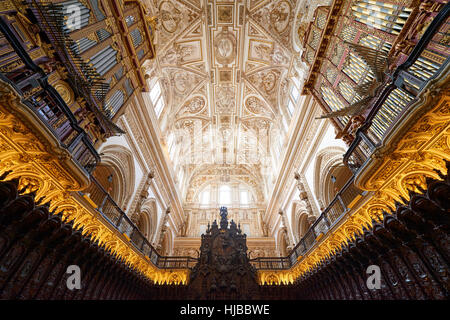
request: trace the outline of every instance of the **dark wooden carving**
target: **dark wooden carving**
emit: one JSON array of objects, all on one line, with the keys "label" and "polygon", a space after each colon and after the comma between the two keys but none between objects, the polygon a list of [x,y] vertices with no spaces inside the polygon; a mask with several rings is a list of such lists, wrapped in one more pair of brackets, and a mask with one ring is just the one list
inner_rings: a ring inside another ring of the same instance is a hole
[{"label": "dark wooden carving", "polygon": [[220,210],[220,221],[219,226],[215,220],[210,227],[209,224],[206,233],[202,235],[200,251],[200,259],[196,266],[193,268],[187,290],[187,298],[192,299],[203,299],[207,300],[224,299],[254,299],[259,297],[259,289],[256,276],[256,270],[250,263],[247,254],[246,235],[242,233],[240,228],[232,219],[229,224],[227,216],[227,208],[223,207]]},{"label": "dark wooden carving", "polygon": [[[66,300],[99,299],[150,299],[173,300],[187,299],[204,300],[226,299],[233,300],[252,299],[281,300],[292,299],[347,300],[448,299],[450,289],[449,268],[450,247],[449,243],[450,177],[440,173],[441,180],[427,179],[427,190],[410,194],[410,200],[397,203],[395,211],[384,215],[367,226],[349,242],[315,268],[301,277],[293,285],[258,285],[256,269],[250,264],[247,254],[246,237],[234,221],[228,222],[226,208],[221,208],[219,225],[215,220],[202,237],[200,260],[191,272],[188,285],[157,285],[148,280],[136,270],[78,229],[73,228],[72,223],[64,220],[61,213],[49,212],[49,205],[35,201],[34,193],[25,194],[23,190],[18,190],[18,180],[5,181],[6,173],[0,176],[0,299],[62,299]],[[81,290],[69,290],[66,285],[68,265],[77,264],[82,271]],[[381,288],[368,290],[366,269],[370,265],[379,265],[381,273]],[[447,173],[450,168],[450,162],[447,162]]]},{"label": "dark wooden carving", "polygon": [[[318,267],[304,275],[293,286],[295,299],[362,299],[366,300],[379,299],[448,299],[450,290],[449,267],[449,240],[450,180],[449,176],[450,162],[447,162],[447,175],[439,174],[442,180],[427,179],[427,190],[423,190],[419,193],[411,192],[409,201],[405,200],[401,203],[397,203],[395,212],[384,212],[382,219],[372,220],[372,225],[366,227],[351,241],[328,259],[324,260]],[[380,267],[381,275],[381,288],[369,290],[366,284],[367,275],[366,270],[369,265],[376,265]]]},{"label": "dark wooden carving", "polygon": [[[156,286],[133,268],[97,242],[92,240],[89,235],[83,235],[83,229],[74,229],[71,222],[63,221],[61,213],[49,212],[49,204],[41,204],[35,200],[34,193],[24,194],[18,187],[18,179],[8,181],[0,181],[0,299],[56,299],[61,300],[84,299],[150,299],[157,290]],[[66,273],[68,265],[78,265],[81,270],[81,290],[68,290],[66,282],[68,274]],[[7,174],[3,174],[0,179],[3,180]]]}]

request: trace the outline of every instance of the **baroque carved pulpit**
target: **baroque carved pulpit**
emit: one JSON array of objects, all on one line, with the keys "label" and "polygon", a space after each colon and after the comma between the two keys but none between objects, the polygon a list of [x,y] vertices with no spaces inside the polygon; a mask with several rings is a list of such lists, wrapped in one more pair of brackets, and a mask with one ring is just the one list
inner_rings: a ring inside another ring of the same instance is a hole
[{"label": "baroque carved pulpit", "polygon": [[240,227],[232,220],[228,222],[226,206],[220,209],[220,221],[218,225],[216,220],[207,228],[206,233],[201,236],[200,258],[198,263],[192,270],[188,287],[188,299],[204,300],[227,299],[235,300],[248,299],[258,299],[259,295],[259,288],[257,282],[256,270],[250,263],[247,254],[246,235],[242,233]]}]

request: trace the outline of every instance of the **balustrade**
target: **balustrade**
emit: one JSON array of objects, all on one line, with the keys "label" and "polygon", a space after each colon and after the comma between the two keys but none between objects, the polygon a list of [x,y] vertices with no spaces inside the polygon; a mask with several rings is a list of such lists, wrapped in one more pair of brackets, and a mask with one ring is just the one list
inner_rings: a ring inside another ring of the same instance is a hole
[{"label": "balustrade", "polygon": [[362,195],[362,191],[356,188],[353,183],[354,177],[351,177],[309,229],[287,257],[260,257],[251,260],[256,269],[271,269],[272,266],[275,269],[288,269],[296,263],[298,257],[303,256],[318,242],[326,235],[333,226],[335,224],[340,221],[357,199]]},{"label": "balustrade", "polygon": [[88,196],[91,201],[95,204],[96,208],[109,223],[114,228],[129,239],[130,243],[140,252],[147,257],[159,268],[165,269],[188,268],[192,268],[197,260],[196,258],[185,256],[173,256],[167,257],[159,255],[156,250],[134,224],[126,214],[117,204],[110,195],[91,174],[91,184],[85,192],[80,192],[81,195]]}]

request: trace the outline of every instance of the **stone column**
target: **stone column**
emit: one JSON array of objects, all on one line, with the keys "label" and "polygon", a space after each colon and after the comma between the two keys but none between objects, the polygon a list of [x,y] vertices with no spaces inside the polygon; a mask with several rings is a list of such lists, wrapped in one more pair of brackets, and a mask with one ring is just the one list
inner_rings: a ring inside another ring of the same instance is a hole
[{"label": "stone column", "polygon": [[260,224],[261,231],[263,236],[266,237],[268,237],[268,228],[265,222],[264,221],[263,216],[264,212],[263,210],[259,210],[258,212],[258,216]]},{"label": "stone column", "polygon": [[167,230],[166,224],[168,220],[169,214],[171,211],[170,206],[166,209],[165,214],[160,224],[159,232],[159,236],[158,240],[156,244],[156,249],[159,250],[161,249],[162,243],[164,236],[164,235]]},{"label": "stone column", "polygon": [[282,227],[284,227],[288,236],[289,240],[289,243],[287,247],[288,250],[292,250],[293,249],[295,245],[295,241],[292,237],[292,236],[291,232],[287,231],[289,230],[289,226],[286,215],[285,214],[283,210],[279,210],[278,214],[279,213],[280,214],[282,221]]},{"label": "stone column", "polygon": [[300,199],[305,201],[307,206],[307,209],[308,213],[317,217],[321,214],[320,213],[314,202],[311,200],[313,196],[306,183],[303,176],[299,173],[295,173],[296,185],[299,191],[299,197]]},{"label": "stone column", "polygon": [[151,181],[154,177],[154,173],[151,169],[147,176],[142,179],[137,191],[134,199],[130,208],[128,212],[129,212],[130,219],[131,219],[135,225],[138,220],[140,211],[143,204],[148,197],[148,188],[150,187]]}]

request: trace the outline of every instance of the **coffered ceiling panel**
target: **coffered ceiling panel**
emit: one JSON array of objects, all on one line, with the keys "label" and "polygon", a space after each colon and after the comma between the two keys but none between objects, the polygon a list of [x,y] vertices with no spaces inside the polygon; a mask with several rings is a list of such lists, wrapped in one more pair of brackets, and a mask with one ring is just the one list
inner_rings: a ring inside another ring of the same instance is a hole
[{"label": "coffered ceiling panel", "polygon": [[[157,58],[152,67],[152,76],[160,79],[167,105],[162,117],[166,123],[164,135],[168,136],[178,128],[189,128],[191,145],[210,146],[208,151],[203,150],[200,163],[181,163],[176,159],[172,159],[177,169],[183,171],[184,181],[180,186],[187,202],[192,200],[195,187],[205,180],[205,171],[220,176],[226,173],[240,177],[251,174],[247,178],[263,195],[264,183],[273,179],[264,179],[261,167],[271,166],[262,154],[270,154],[271,131],[281,126],[280,104],[286,103],[288,94],[288,77],[292,76],[292,67],[296,54],[292,46],[292,36],[297,0],[268,1],[244,0],[217,1],[211,0],[145,0],[152,14],[158,17],[158,27],[156,40]],[[201,118],[201,133],[195,133],[194,122]],[[210,152],[209,156],[203,157],[204,152]]]}]

